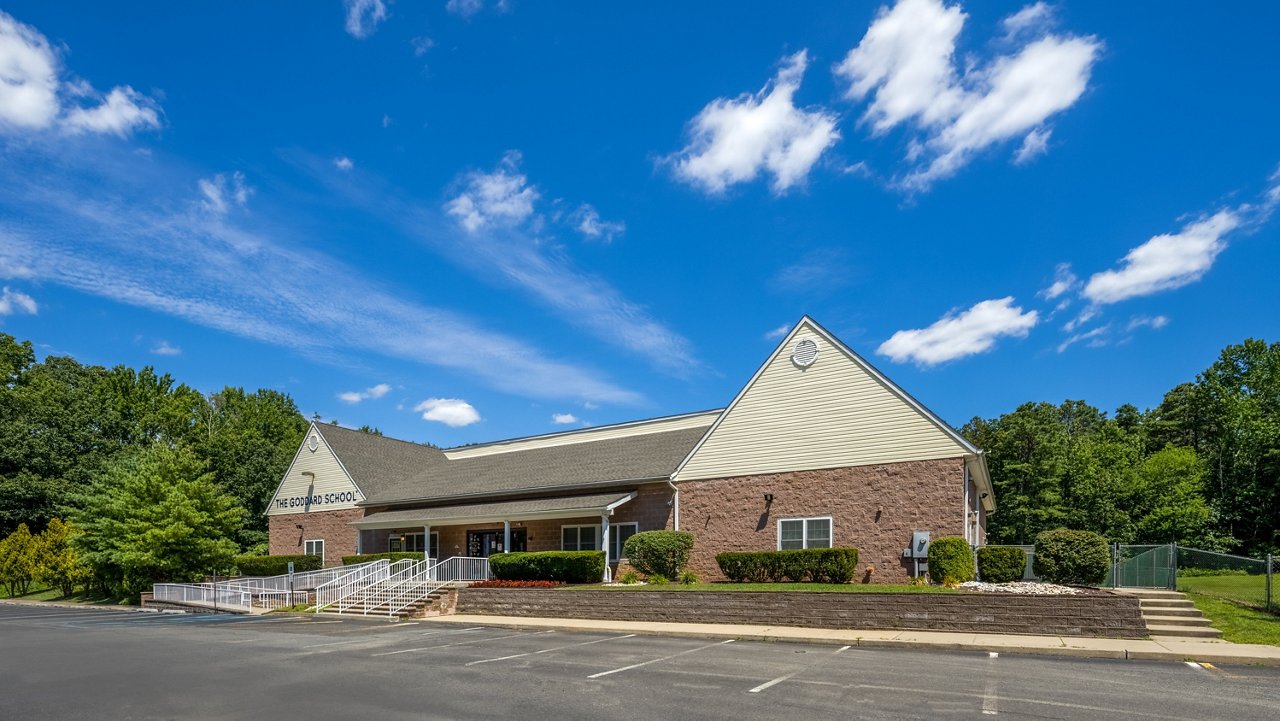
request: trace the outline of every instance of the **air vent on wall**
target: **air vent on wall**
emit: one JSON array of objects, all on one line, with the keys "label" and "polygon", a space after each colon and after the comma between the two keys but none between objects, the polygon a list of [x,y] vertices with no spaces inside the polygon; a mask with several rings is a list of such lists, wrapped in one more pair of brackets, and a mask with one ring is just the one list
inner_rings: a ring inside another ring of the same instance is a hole
[{"label": "air vent on wall", "polygon": [[806,368],[810,366],[815,362],[818,352],[818,347],[815,341],[809,338],[803,338],[795,344],[791,358],[794,364],[801,368]]},{"label": "air vent on wall", "polygon": [[319,443],[317,435],[313,433],[309,437],[307,441],[307,447],[311,452],[315,452],[318,448]]}]

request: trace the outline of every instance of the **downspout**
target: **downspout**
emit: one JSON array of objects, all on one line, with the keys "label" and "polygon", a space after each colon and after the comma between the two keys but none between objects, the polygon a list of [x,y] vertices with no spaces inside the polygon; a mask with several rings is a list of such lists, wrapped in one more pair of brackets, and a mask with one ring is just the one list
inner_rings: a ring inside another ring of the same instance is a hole
[{"label": "downspout", "polygon": [[673,492],[673,530],[679,531],[679,490],[671,478],[668,478],[667,483]]},{"label": "downspout", "polygon": [[963,503],[964,509],[962,519],[965,540],[971,545],[975,545],[971,537],[969,517],[970,511],[969,488],[970,478],[967,460],[965,461],[963,475]]}]

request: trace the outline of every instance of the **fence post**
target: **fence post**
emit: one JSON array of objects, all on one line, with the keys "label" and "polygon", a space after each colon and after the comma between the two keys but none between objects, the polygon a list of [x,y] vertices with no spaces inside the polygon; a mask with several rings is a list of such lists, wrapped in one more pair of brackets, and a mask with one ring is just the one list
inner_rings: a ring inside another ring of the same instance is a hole
[{"label": "fence post", "polygon": [[1118,544],[1114,542],[1111,546],[1112,558],[1112,572],[1111,576],[1112,584],[1112,588],[1118,588]]},{"label": "fence post", "polygon": [[1267,558],[1266,587],[1266,607],[1267,611],[1272,611],[1273,587],[1273,554],[1268,553]]},{"label": "fence post", "polygon": [[1169,590],[1176,591],[1177,581],[1178,555],[1176,543],[1170,543],[1170,565],[1171,571],[1169,579]]}]

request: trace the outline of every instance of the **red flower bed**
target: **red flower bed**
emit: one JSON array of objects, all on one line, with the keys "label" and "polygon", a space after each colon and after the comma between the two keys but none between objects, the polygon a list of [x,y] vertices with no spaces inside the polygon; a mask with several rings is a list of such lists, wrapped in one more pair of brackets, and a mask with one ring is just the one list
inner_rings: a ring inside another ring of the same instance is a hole
[{"label": "red flower bed", "polygon": [[473,588],[554,588],[566,585],[562,582],[541,580],[505,580],[495,579],[493,580],[482,581],[469,584]]}]

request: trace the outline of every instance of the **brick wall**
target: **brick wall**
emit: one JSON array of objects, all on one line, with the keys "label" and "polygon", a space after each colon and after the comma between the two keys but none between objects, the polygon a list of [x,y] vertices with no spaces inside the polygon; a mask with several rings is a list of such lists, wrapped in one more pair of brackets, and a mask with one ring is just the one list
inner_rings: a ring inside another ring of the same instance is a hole
[{"label": "brick wall", "polygon": [[269,517],[269,554],[274,555],[303,554],[305,540],[325,539],[325,566],[341,565],[342,556],[356,554],[356,530],[350,523],[364,516],[364,509],[346,509],[333,511],[318,511],[306,513],[275,515]]},{"label": "brick wall", "polygon": [[[772,550],[777,548],[777,520],[790,517],[831,516],[833,520],[833,545],[859,548],[860,568],[855,581],[902,583],[908,580],[912,564],[900,556],[910,544],[913,530],[928,530],[934,537],[963,534],[964,504],[964,474],[962,458],[947,459],[680,482],[680,529],[691,532],[697,537],[689,567],[704,580],[723,579],[714,558],[716,552],[731,551]],[[863,569],[874,564],[875,572],[867,576]],[[773,503],[765,504],[765,493],[773,494]]]}]

